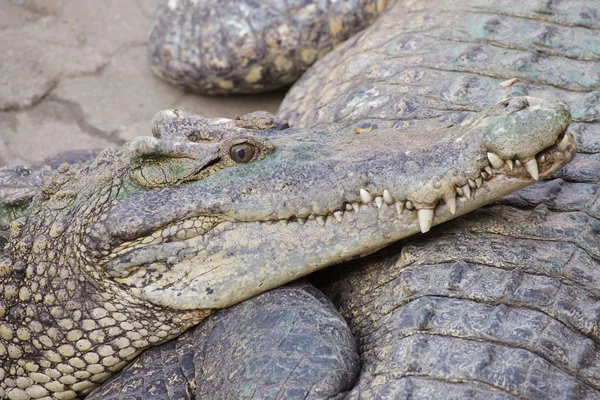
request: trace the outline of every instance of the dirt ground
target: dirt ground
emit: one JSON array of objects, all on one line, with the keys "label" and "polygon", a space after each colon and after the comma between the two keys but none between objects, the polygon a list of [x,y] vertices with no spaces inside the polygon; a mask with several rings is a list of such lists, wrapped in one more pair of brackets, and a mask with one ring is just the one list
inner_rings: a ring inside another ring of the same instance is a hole
[{"label": "dirt ground", "polygon": [[283,96],[283,92],[254,96],[211,98],[185,93],[161,81],[153,75],[146,60],[146,40],[154,9],[161,0],[0,0],[0,166],[18,164],[29,165],[64,150],[118,146],[136,136],[150,135],[150,121],[156,111],[167,108],[177,108],[209,117],[232,117],[259,109],[275,112]]}]

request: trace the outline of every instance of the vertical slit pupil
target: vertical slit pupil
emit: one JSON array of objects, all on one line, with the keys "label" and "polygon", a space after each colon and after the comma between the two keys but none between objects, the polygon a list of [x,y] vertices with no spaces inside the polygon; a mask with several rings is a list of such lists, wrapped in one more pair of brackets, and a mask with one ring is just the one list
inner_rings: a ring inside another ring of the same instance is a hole
[{"label": "vertical slit pupil", "polygon": [[245,143],[243,144],[239,144],[232,147],[230,151],[231,158],[236,162],[240,163],[244,163],[248,162],[253,158],[254,154],[254,149],[249,144]]}]

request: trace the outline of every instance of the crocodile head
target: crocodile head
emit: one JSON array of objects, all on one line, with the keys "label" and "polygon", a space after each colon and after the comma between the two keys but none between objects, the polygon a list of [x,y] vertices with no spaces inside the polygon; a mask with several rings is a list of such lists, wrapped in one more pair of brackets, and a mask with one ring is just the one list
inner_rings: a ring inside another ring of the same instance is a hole
[{"label": "crocodile head", "polygon": [[[147,347],[176,336],[209,314],[211,309],[225,307],[326,266],[370,253],[392,242],[469,211],[553,173],[571,158],[574,150],[573,137],[565,131],[571,119],[568,109],[560,102],[530,98],[512,98],[499,103],[459,125],[445,126],[425,123],[403,130],[358,129],[352,134],[288,128],[278,120],[254,115],[238,121],[209,120],[169,110],[155,116],[154,137],[138,138],[120,150],[108,149],[83,167],[59,167],[19,218],[12,221],[0,262],[0,375],[6,377],[0,390],[19,397],[28,385],[34,390],[60,392],[66,397],[86,394]],[[44,370],[44,389],[35,384],[40,369]],[[26,386],[4,387],[19,382]]]},{"label": "crocodile head", "polygon": [[[94,273],[111,280],[139,299],[173,309],[209,309],[225,307],[326,266],[374,252],[384,246],[479,207],[550,174],[569,160],[573,151],[573,138],[565,132],[570,121],[569,110],[562,103],[526,97],[507,99],[457,126],[426,125],[395,131],[359,131],[349,134],[293,129],[247,130],[225,120],[214,122],[168,110],[154,117],[154,138],[139,138],[130,144],[118,163],[109,162],[104,172],[110,185],[101,202],[105,205],[95,218],[88,218],[84,246]],[[98,197],[98,187],[94,187],[92,198]],[[98,178],[93,168],[89,178]]]}]

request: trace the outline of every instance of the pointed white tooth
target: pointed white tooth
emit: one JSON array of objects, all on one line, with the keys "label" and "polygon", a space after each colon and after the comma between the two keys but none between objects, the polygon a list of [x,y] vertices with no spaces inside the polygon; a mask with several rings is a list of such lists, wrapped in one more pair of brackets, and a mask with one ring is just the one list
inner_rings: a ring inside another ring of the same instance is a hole
[{"label": "pointed white tooth", "polygon": [[457,193],[453,192],[444,196],[444,200],[450,212],[454,215],[456,212],[456,194]]},{"label": "pointed white tooth", "polygon": [[326,218],[323,216],[320,215],[316,217],[316,221],[320,226],[324,226],[326,222]]},{"label": "pointed white tooth", "polygon": [[335,211],[333,214],[335,218],[338,223],[342,222],[344,214],[343,211]]},{"label": "pointed white tooth", "polygon": [[295,218],[297,219],[297,221],[300,225],[304,225],[306,221],[306,218],[300,217]]},{"label": "pointed white tooth", "polygon": [[476,189],[477,186],[476,185],[475,181],[471,180],[473,179],[468,179],[468,185],[469,185],[471,189]]},{"label": "pointed white tooth", "polygon": [[279,223],[284,226],[287,226],[289,222],[289,220],[285,219],[281,219],[283,220],[279,220]]},{"label": "pointed white tooth", "polygon": [[559,160],[563,160],[565,157],[564,153],[559,151],[555,151],[553,154],[555,158]]},{"label": "pointed white tooth", "polygon": [[493,174],[493,172],[490,166],[487,166],[484,168],[486,172],[487,172],[489,176],[492,176]]},{"label": "pointed white tooth", "polygon": [[456,190],[458,195],[460,196],[464,196],[464,192],[461,187],[457,187]]},{"label": "pointed white tooth", "polygon": [[546,161],[546,156],[544,155],[542,155],[539,160],[540,163],[545,163]]},{"label": "pointed white tooth", "polygon": [[499,169],[504,165],[504,160],[500,157],[494,153],[490,152],[487,152],[487,157],[490,163],[494,168]]},{"label": "pointed white tooth", "polygon": [[487,180],[490,176],[490,174],[486,173],[488,172],[483,171],[482,170],[481,175],[482,178]]},{"label": "pointed white tooth", "polygon": [[383,203],[383,198],[381,196],[377,196],[375,199],[377,207],[380,208],[381,208],[381,207]]},{"label": "pointed white tooth", "polygon": [[405,204],[405,208],[409,210],[413,210],[414,208],[413,204],[409,199]]},{"label": "pointed white tooth", "polygon": [[483,178],[480,176],[481,177],[477,177],[475,181],[477,188],[481,187],[483,182]]},{"label": "pointed white tooth", "polygon": [[394,200],[391,195],[387,189],[386,188],[383,192],[383,200],[388,204],[390,204],[394,203]]},{"label": "pointed white tooth", "polygon": [[353,209],[352,205],[349,203],[347,203],[345,208],[346,208],[347,211],[352,211]]},{"label": "pointed white tooth", "polygon": [[352,208],[353,206],[354,211],[358,212],[360,210],[360,206],[359,203],[352,203]]},{"label": "pointed white tooth", "polygon": [[315,215],[311,214],[307,217],[307,220],[313,220],[315,219]]},{"label": "pointed white tooth", "polygon": [[420,228],[422,233],[425,233],[429,231],[431,227],[434,213],[434,209],[422,209],[418,210],[418,217]]},{"label": "pointed white tooth", "polygon": [[402,212],[405,206],[405,203],[401,201],[399,201],[395,203],[396,209],[398,214],[400,215]]},{"label": "pointed white tooth", "polygon": [[368,191],[364,189],[360,189],[360,196],[363,203],[366,204],[370,203],[373,201],[373,197],[372,196]]},{"label": "pointed white tooth", "polygon": [[522,166],[522,164],[520,160],[515,160],[514,164],[518,167]]},{"label": "pointed white tooth", "polygon": [[562,152],[566,151],[568,147],[569,141],[568,136],[565,134],[563,138],[557,145],[557,149]]},{"label": "pointed white tooth", "polygon": [[470,198],[471,196],[471,189],[469,185],[467,184],[462,187],[462,189],[466,198]]},{"label": "pointed white tooth", "polygon": [[535,158],[533,158],[525,163],[525,166],[527,170],[532,177],[533,179],[538,180],[539,178],[539,173],[537,161]]},{"label": "pointed white tooth", "polygon": [[506,160],[506,163],[511,171],[512,170],[514,169],[514,164],[512,160]]}]

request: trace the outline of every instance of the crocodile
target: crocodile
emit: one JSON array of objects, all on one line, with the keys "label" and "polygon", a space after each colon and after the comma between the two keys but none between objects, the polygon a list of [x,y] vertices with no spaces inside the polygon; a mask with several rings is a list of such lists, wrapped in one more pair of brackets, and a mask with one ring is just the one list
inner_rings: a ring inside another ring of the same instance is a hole
[{"label": "crocodile", "polygon": [[[318,128],[289,128],[285,121],[265,113],[253,113],[236,120],[204,118],[176,110],[161,111],[153,119],[153,137],[139,137],[119,149],[107,148],[91,161],[32,171],[21,168],[4,170],[0,175],[9,184],[16,178],[26,182],[4,192],[2,219],[3,249],[0,260],[0,395],[9,399],[50,398],[63,399],[84,396],[150,346],[166,342],[205,319],[215,309],[224,308],[328,266],[374,252],[388,244],[465,213],[558,171],[574,153],[574,137],[566,131],[571,119],[568,108],[558,101],[525,96],[505,99],[458,125],[434,121],[411,127],[349,132]],[[516,168],[491,171],[491,160],[515,160]],[[471,194],[468,189],[471,180],[476,187]],[[464,187],[457,201],[456,187]]]},{"label": "crocodile", "polygon": [[[403,241],[375,257],[330,269],[312,279],[335,302],[356,335],[362,364],[357,383],[351,379],[346,385],[349,398],[498,399],[531,398],[599,398],[597,310],[598,238],[598,163],[600,84],[599,5],[588,1],[507,1],[409,0],[395,2],[374,24],[317,62],[289,92],[279,112],[292,126],[371,130],[422,124],[424,120],[440,120],[452,125],[487,107],[501,97],[531,95],[558,98],[566,102],[573,112],[578,151],[571,163],[549,181],[539,183],[491,206],[433,230],[424,239]],[[212,391],[213,399],[230,395],[226,384],[240,384],[237,375],[227,376],[233,365],[254,352],[250,344],[222,370],[221,385]],[[515,168],[512,162],[495,160],[498,168]],[[249,398],[257,387],[250,382],[247,386]]]}]

